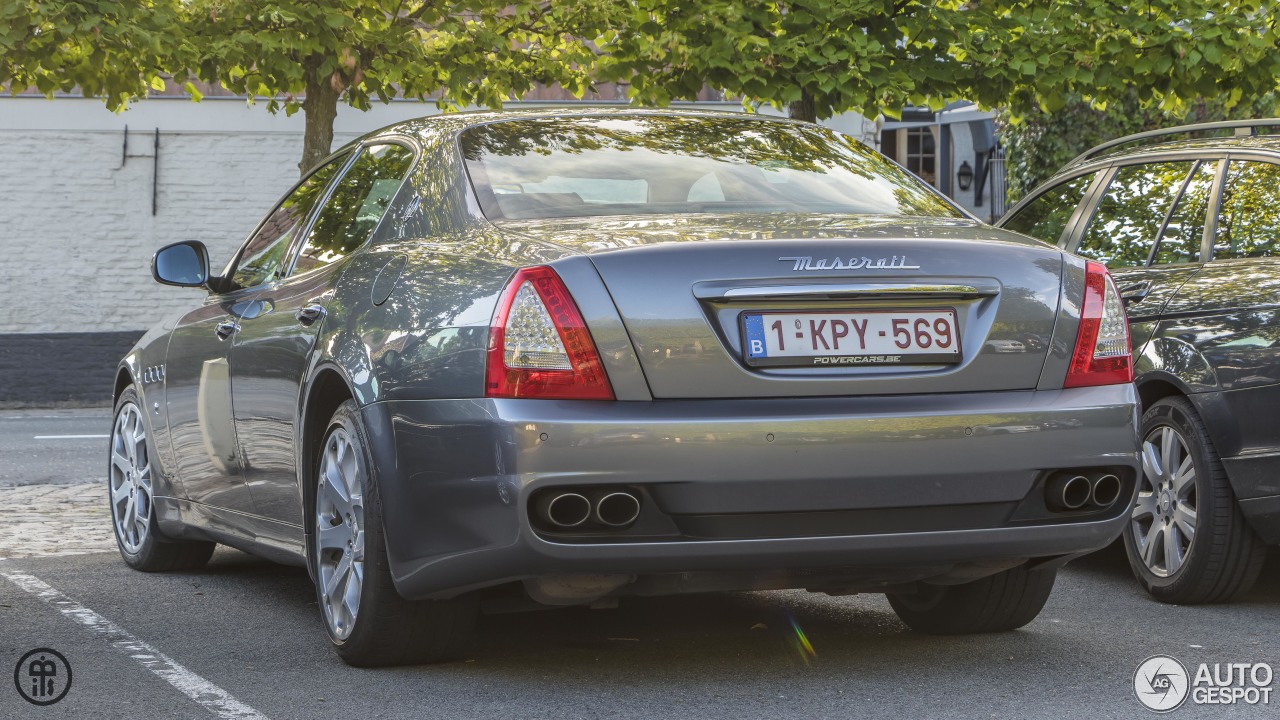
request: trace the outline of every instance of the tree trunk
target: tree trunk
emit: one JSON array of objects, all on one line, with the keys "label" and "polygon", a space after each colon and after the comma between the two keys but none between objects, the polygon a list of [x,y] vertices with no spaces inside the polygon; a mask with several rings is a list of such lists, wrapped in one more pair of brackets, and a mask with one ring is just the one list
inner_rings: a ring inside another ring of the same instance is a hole
[{"label": "tree trunk", "polygon": [[333,129],[340,93],[327,77],[317,79],[309,78],[306,87],[306,93],[302,103],[305,122],[304,144],[302,158],[299,164],[300,171],[304,175],[330,154],[333,137]]},{"label": "tree trunk", "polygon": [[789,117],[793,119],[814,123],[818,122],[817,121],[814,97],[808,91],[803,91],[800,99],[788,105]]}]

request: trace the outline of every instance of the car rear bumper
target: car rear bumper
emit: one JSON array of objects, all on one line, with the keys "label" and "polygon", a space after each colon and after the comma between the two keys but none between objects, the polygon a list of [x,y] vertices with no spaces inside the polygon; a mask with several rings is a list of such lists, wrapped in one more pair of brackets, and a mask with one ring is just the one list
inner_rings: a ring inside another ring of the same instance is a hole
[{"label": "car rear bumper", "polygon": [[[1135,398],[1131,385],[1065,390],[884,397],[626,402],[491,400],[380,401],[363,409],[372,439],[392,571],[399,591],[407,597],[444,596],[469,589],[540,576],[575,574],[646,574],[790,570],[801,568],[896,568],[1069,555],[1103,547],[1119,535],[1139,467]],[[644,501],[681,528],[673,536],[559,537],[530,522],[529,497],[542,488],[622,486],[641,489]],[[1127,476],[1124,496],[1112,509],[1070,517],[1044,513],[1041,486],[1047,473],[1062,468],[1105,468]]]}]

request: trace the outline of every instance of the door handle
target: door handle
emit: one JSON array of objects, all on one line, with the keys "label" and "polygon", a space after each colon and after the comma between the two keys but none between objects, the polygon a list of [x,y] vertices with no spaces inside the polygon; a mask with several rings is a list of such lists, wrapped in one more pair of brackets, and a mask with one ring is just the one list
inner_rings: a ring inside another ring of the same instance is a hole
[{"label": "door handle", "polygon": [[316,304],[312,304],[299,309],[296,314],[297,321],[305,326],[310,326],[325,315],[326,311],[323,306]]},{"label": "door handle", "polygon": [[1129,285],[1119,290],[1120,297],[1122,301],[1126,306],[1134,303],[1140,302],[1150,295],[1152,288],[1150,281],[1145,281]]},{"label": "door handle", "polygon": [[220,340],[224,340],[239,331],[240,327],[236,322],[229,320],[218,324],[216,328],[216,334]]}]

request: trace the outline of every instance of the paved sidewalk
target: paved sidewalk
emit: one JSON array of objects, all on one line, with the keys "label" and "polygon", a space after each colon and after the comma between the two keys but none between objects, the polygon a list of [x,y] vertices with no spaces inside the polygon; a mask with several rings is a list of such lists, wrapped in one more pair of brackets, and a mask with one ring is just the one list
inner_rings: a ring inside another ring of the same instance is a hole
[{"label": "paved sidewalk", "polygon": [[116,550],[106,496],[105,482],[68,485],[34,485],[0,488],[0,558],[15,558],[96,553]]}]

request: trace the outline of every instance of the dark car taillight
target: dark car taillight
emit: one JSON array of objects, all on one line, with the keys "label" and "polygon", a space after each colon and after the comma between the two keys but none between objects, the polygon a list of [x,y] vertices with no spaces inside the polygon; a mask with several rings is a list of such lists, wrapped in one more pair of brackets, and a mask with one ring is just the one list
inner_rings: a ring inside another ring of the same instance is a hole
[{"label": "dark car taillight", "polygon": [[1130,345],[1129,325],[1123,304],[1105,265],[1091,261],[1086,264],[1085,289],[1077,338],[1064,384],[1066,388],[1129,383],[1133,381],[1133,363]]},{"label": "dark car taillight", "polygon": [[486,397],[510,398],[614,400],[614,394],[591,336],[579,311],[560,278],[551,267],[535,266],[518,270],[504,288],[490,326],[486,373]]}]

